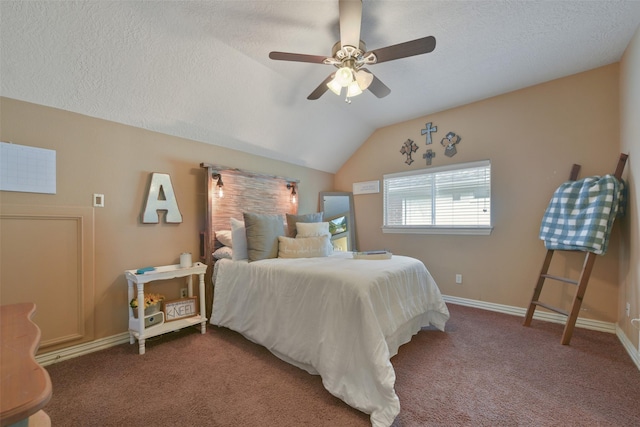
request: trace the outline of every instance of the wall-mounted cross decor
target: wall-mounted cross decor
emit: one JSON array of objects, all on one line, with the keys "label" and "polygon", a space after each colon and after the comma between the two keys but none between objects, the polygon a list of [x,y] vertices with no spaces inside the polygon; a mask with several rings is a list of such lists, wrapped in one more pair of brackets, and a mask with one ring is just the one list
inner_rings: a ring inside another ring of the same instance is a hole
[{"label": "wall-mounted cross decor", "polygon": [[405,164],[410,165],[413,161],[412,157],[411,157],[413,152],[417,151],[419,147],[410,139],[407,139],[403,145],[400,151],[403,155],[407,155],[406,156]]},{"label": "wall-mounted cross decor", "polygon": [[441,140],[441,144],[445,149],[445,155],[449,157],[453,157],[457,152],[456,145],[461,141],[461,137],[453,132],[448,132],[445,137]]},{"label": "wall-mounted cross decor", "polygon": [[436,153],[431,149],[430,149],[424,154],[423,155],[423,159],[426,159],[426,163],[427,165],[431,165],[432,164],[432,160],[436,155]]},{"label": "wall-mounted cross decor", "polygon": [[426,138],[426,145],[428,145],[432,144],[432,138],[431,133],[433,132],[437,132],[437,126],[432,126],[432,122],[428,122],[430,123],[426,123],[426,127],[425,129],[421,129],[421,135],[427,135]]}]

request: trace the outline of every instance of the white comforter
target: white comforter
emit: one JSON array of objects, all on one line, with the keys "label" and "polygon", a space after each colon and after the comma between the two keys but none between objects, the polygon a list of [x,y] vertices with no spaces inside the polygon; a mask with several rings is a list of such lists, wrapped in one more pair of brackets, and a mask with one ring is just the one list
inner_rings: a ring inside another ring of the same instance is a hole
[{"label": "white comforter", "polygon": [[247,338],[266,347],[278,357],[313,374],[321,374],[324,388],[351,406],[371,415],[372,426],[390,426],[400,411],[399,400],[394,389],[395,373],[389,359],[397,353],[398,347],[407,342],[424,326],[433,325],[442,331],[450,315],[438,288],[423,262],[412,258],[394,255],[391,260],[369,260],[353,259],[351,253],[341,252],[325,258],[270,259],[253,262],[224,260],[216,261],[214,273],[214,299],[211,323],[238,331]]}]

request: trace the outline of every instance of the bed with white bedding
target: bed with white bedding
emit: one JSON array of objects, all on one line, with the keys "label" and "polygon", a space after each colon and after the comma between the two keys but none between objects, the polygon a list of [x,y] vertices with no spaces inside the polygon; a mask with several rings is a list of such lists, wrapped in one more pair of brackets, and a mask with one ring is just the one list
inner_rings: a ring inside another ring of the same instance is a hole
[{"label": "bed with white bedding", "polygon": [[331,393],[353,407],[370,414],[372,426],[390,426],[400,411],[400,403],[394,389],[395,373],[390,358],[423,327],[432,325],[443,331],[450,315],[438,288],[422,261],[397,255],[387,260],[354,259],[350,252],[336,252],[327,257],[301,258],[273,258],[256,261],[221,259],[215,263],[213,275],[214,291],[211,324],[229,328],[264,346],[280,358],[313,374],[321,375],[324,387]]}]

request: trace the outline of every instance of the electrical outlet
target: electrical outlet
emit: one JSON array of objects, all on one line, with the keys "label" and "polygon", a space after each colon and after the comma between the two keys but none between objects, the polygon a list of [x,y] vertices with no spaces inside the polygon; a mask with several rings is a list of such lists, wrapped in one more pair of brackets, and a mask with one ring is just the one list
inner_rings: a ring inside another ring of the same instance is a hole
[{"label": "electrical outlet", "polygon": [[630,317],[630,304],[628,301],[626,304],[626,316],[629,317]]},{"label": "electrical outlet", "polygon": [[456,274],[455,276],[455,280],[456,284],[462,284],[462,274]]},{"label": "electrical outlet", "polygon": [[180,297],[182,298],[186,298],[188,296],[187,292],[187,288],[181,288],[180,293]]}]

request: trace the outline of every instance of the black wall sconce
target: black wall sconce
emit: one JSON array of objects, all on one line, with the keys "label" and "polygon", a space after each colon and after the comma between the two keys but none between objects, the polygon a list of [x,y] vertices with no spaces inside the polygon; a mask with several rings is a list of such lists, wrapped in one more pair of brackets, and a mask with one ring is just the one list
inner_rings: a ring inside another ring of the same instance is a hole
[{"label": "black wall sconce", "polygon": [[291,183],[287,183],[287,189],[290,189],[291,191],[291,203],[295,204],[296,202],[297,204],[297,193],[296,188],[297,186],[295,182],[289,182]]},{"label": "black wall sconce", "polygon": [[211,175],[213,179],[217,179],[216,187],[218,188],[218,197],[221,198],[224,196],[223,188],[224,184],[222,181],[221,174],[217,173],[215,173]]}]

